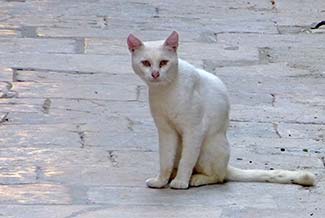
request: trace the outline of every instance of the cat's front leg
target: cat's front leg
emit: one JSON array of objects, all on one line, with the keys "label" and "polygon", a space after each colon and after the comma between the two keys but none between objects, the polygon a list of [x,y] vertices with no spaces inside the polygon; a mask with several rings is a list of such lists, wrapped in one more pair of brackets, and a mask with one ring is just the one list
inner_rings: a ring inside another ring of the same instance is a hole
[{"label": "cat's front leg", "polygon": [[174,180],[171,181],[170,186],[171,188],[176,189],[187,189],[189,186],[189,182],[193,172],[193,170],[198,159],[200,153],[203,137],[204,134],[201,131],[201,129],[198,129],[193,131],[189,131],[183,135],[183,144],[180,162],[179,163],[177,174]]},{"label": "cat's front leg", "polygon": [[162,188],[167,185],[171,175],[174,168],[174,163],[177,149],[178,145],[178,135],[176,131],[169,127],[159,128],[158,126],[159,138],[159,145],[160,167],[160,171],[158,176],[154,178],[150,178],[146,180],[146,185],[151,188]]}]

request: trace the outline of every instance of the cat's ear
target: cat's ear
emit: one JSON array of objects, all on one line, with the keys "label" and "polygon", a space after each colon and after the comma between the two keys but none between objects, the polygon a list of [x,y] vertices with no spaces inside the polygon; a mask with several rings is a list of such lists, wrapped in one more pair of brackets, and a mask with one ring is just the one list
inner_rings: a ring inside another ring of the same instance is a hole
[{"label": "cat's ear", "polygon": [[179,40],[179,36],[177,32],[175,31],[173,31],[169,37],[165,40],[164,45],[165,46],[169,48],[170,49],[171,49],[176,52],[176,51],[178,47]]},{"label": "cat's ear", "polygon": [[143,44],[141,40],[136,37],[132,34],[129,34],[128,38],[127,39],[128,49],[129,47],[130,52],[132,52],[132,53],[136,50],[143,46]]}]

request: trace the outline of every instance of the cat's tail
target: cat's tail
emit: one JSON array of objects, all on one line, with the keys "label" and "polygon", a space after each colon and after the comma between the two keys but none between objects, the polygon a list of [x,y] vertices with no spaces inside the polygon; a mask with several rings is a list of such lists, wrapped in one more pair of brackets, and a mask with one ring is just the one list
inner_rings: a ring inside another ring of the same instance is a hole
[{"label": "cat's tail", "polygon": [[292,184],[292,183],[301,185],[306,186],[313,186],[315,183],[315,175],[312,173],[304,171],[298,171],[276,170],[247,170],[236,168],[228,165],[227,171],[226,180],[231,181],[254,182],[268,182],[273,183]]}]

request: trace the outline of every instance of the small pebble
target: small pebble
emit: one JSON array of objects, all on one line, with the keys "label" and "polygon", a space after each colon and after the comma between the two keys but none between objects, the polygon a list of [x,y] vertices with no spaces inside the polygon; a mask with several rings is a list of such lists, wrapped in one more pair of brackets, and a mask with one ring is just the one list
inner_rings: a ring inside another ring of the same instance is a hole
[{"label": "small pebble", "polygon": [[270,168],[270,170],[274,170],[274,168]]},{"label": "small pebble", "polygon": [[304,148],[303,150],[304,152],[308,152],[308,149]]},{"label": "small pebble", "polygon": [[237,158],[237,160],[244,160],[241,158]]},{"label": "small pebble", "polygon": [[283,152],[284,150],[285,152],[285,148],[284,148],[279,149]]}]

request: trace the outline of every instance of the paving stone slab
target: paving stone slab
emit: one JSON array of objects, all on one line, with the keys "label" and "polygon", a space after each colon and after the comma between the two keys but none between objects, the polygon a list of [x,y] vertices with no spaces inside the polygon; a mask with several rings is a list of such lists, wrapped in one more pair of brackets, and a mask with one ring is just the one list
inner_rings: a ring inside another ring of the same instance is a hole
[{"label": "paving stone slab", "polygon": [[63,147],[44,147],[32,145],[28,147],[19,147],[1,148],[1,161],[4,166],[19,166],[20,164],[25,165],[35,165],[47,167],[55,167],[59,170],[60,167],[69,166],[92,166],[115,167],[114,162],[111,156],[110,152],[110,148],[90,149],[75,148]]},{"label": "paving stone slab", "polygon": [[323,48],[303,48],[287,47],[285,48],[277,49],[275,48],[267,49],[267,52],[269,56],[269,61],[272,62],[280,62],[284,61],[288,62],[291,66],[298,68],[306,69],[318,72],[321,72],[320,77],[324,77],[322,71],[323,73],[325,69],[324,66],[320,63],[322,63],[322,54],[324,53],[325,49]]},{"label": "paving stone slab", "polygon": [[0,185],[0,204],[4,205],[5,204],[71,204],[72,199],[69,193],[69,188],[60,185],[48,184],[27,184],[25,185]]},{"label": "paving stone slab", "polygon": [[[324,124],[325,120],[324,116],[322,112],[324,107],[322,106],[317,106],[310,104],[305,104],[287,103],[287,105],[280,107],[281,106],[276,107],[265,105],[252,106],[248,105],[234,104],[231,107],[231,119],[235,121],[250,122],[264,122],[279,123],[279,122],[303,124]],[[278,100],[278,102],[290,102],[286,99]],[[288,108],[292,108],[289,112]]]},{"label": "paving stone slab", "polygon": [[130,188],[104,187],[91,187],[88,192],[89,200],[94,203],[100,203],[104,204],[117,202],[121,205],[153,205],[184,206],[184,205],[191,206],[191,205],[202,206],[209,204],[216,207],[236,205],[237,204],[249,206],[248,202],[254,202],[254,208],[266,207],[267,208],[276,208],[275,203],[270,194],[264,192],[259,200],[253,199],[252,193],[246,192],[244,198],[240,187],[245,187],[245,184],[234,183],[231,185],[228,184],[224,185],[211,186],[202,188],[195,188],[184,191],[177,191],[170,189],[165,189],[159,190],[144,188],[136,188],[128,189]]},{"label": "paving stone slab", "polygon": [[11,68],[5,67],[0,66],[0,81],[12,81],[13,77],[13,70]]},{"label": "paving stone slab", "polygon": [[137,88],[135,85],[131,86],[121,87],[120,85],[112,83],[104,85],[99,86],[96,84],[55,84],[47,83],[47,84],[27,82],[20,82],[15,84],[14,90],[18,93],[19,97],[24,98],[59,98],[82,99],[93,99],[112,100],[137,101]]},{"label": "paving stone slab", "polygon": [[[227,184],[204,187],[205,188],[193,188],[186,191],[177,191],[169,189],[159,190],[136,188],[131,189],[125,188],[95,187],[88,190],[89,201],[94,201],[102,203],[112,203],[113,199],[106,196],[114,196],[114,200],[122,205],[158,205],[162,204],[167,205],[197,205],[195,206],[208,204],[217,207],[239,207],[236,205],[246,205],[246,207],[259,209],[262,208],[283,208],[296,208],[303,207],[305,201],[309,201],[313,207],[321,207],[322,202],[319,202],[322,196],[314,193],[312,195],[309,189],[304,189],[298,186],[290,185],[273,184],[235,183],[227,183]],[[290,203],[286,204],[282,204],[280,200],[284,196]],[[259,192],[261,197],[257,198],[252,196],[253,192]],[[252,204],[248,205],[248,202],[255,202]],[[287,192],[283,192],[284,188]]]},{"label": "paving stone slab", "polygon": [[[6,165],[7,163],[3,165],[2,165],[0,169],[0,184],[3,185],[21,184],[25,184],[36,183],[37,181],[37,167],[35,166],[27,166],[23,165],[13,166]],[[2,160],[6,158],[1,154],[0,158],[2,163],[7,161]]]},{"label": "paving stone slab", "polygon": [[233,33],[221,33],[217,35],[218,43],[223,44],[230,46],[242,46],[263,47],[289,47],[287,46],[294,47],[304,47],[309,48],[313,47],[320,48],[324,48],[324,45],[319,43],[324,37],[323,35],[319,34],[283,34],[279,35],[269,34],[255,34]]},{"label": "paving stone slab", "polygon": [[44,206],[33,206],[15,205],[6,207],[0,206],[3,215],[12,218],[18,218],[22,217],[31,218],[45,218],[43,217],[56,218],[60,217],[69,218],[75,217],[82,218],[89,218],[93,217],[100,218],[114,218],[131,217],[140,218],[159,217],[157,218],[169,217],[174,218],[187,216],[185,217],[193,218],[199,216],[206,218],[212,218],[219,217],[221,213],[221,208],[205,207],[189,207],[183,206],[184,207],[165,206],[147,206],[143,207],[131,206],[121,206],[114,204],[112,205],[98,205],[94,206],[82,205],[54,206],[56,205]]},{"label": "paving stone slab", "polygon": [[72,80],[79,84],[107,84],[111,83],[123,85],[144,85],[144,83],[136,74],[131,72],[123,74],[115,73],[105,73],[83,72],[78,72],[74,71],[68,72],[52,71],[23,70],[16,71],[16,80],[19,81],[26,82],[49,83],[70,83]]},{"label": "paving stone slab", "polygon": [[5,53],[3,54],[12,53],[75,53],[75,44],[76,44],[75,40],[63,39],[45,39],[23,38],[0,38],[0,53]]},{"label": "paving stone slab", "polygon": [[[8,101],[4,101],[0,103],[1,107],[1,113],[6,116],[8,120],[6,124],[14,125],[31,124],[52,124],[73,124],[75,125],[85,123],[97,123],[97,126],[108,124],[117,117],[124,121],[128,121],[126,125],[134,125],[131,123],[138,123],[144,121],[149,121],[153,123],[148,105],[141,102],[134,101],[128,102],[123,102],[109,101],[85,99],[84,100],[74,99],[55,99],[51,98],[41,99],[33,99],[25,98],[23,99],[19,99]],[[44,106],[46,100],[50,102],[50,106],[48,108]]]},{"label": "paving stone slab", "polygon": [[[46,70],[73,71],[87,72],[118,73],[131,73],[132,71],[130,64],[130,56],[106,55],[97,55],[65,54],[36,54],[32,55],[21,53],[13,53],[1,54],[0,52],[0,65],[4,65],[20,69],[33,69]],[[122,63],[129,63],[127,64],[120,64]]]},{"label": "paving stone slab", "polygon": [[[180,44],[179,52],[179,56],[186,60],[192,61],[195,63],[199,60],[208,59],[217,60],[221,62],[233,61],[246,62],[258,62],[258,52],[255,48],[242,47],[235,50],[228,50],[223,46],[219,44],[208,44],[193,42],[184,42]],[[118,54],[129,55],[129,53],[124,42],[120,40],[94,39],[86,39],[86,45],[85,52],[92,54],[109,54],[114,53]],[[241,55],[245,51],[245,58]],[[195,53],[189,52],[194,50],[198,52]]]},{"label": "paving stone slab", "polygon": [[298,124],[294,124],[280,123],[278,127],[279,132],[282,137],[303,138],[311,138],[320,141],[324,141],[325,125],[323,124],[306,124],[302,125]]},{"label": "paving stone slab", "polygon": [[259,210],[249,208],[245,209],[224,209],[221,216],[219,217],[224,218],[240,217],[243,218],[260,217],[269,218],[278,217],[295,218],[316,217],[320,217],[324,216],[324,210],[321,208],[315,207],[317,208],[311,208],[297,209],[299,208],[291,209],[279,209],[275,210],[271,209],[257,209]]},{"label": "paving stone slab", "polygon": [[86,144],[89,146],[102,146],[109,147],[112,149],[125,149],[156,150],[157,146],[157,132],[153,122],[149,121],[135,122],[129,119],[125,118],[116,117],[108,122],[103,123],[99,125],[95,123],[88,123],[82,126],[80,130],[88,132],[86,135]]},{"label": "paving stone slab", "polygon": [[25,147],[31,145],[44,145],[42,146],[50,145],[72,146],[76,146],[80,147],[80,138],[78,135],[76,126],[72,126],[68,124],[64,124],[58,125],[59,124],[51,125],[34,125],[27,124],[23,125],[1,125],[0,128],[1,129],[0,134],[0,142],[2,147],[20,146]]},{"label": "paving stone slab", "polygon": [[198,216],[208,218],[213,218],[221,216],[221,208],[193,207],[179,207],[157,206],[140,207],[134,206],[127,207],[121,206],[116,206],[108,209],[103,209],[88,213],[82,214],[79,218],[84,218],[92,216],[100,218],[108,218],[112,217],[116,218],[123,217],[147,218],[154,217],[169,217],[173,218],[180,217],[186,217],[193,218]]},{"label": "paving stone slab", "polygon": [[[299,2],[293,2],[286,0],[284,1],[280,1],[276,3],[276,7],[279,13],[275,18],[275,19],[279,24],[290,25],[294,26],[295,25],[309,25],[314,22],[317,21],[321,20],[322,18],[323,13],[322,8],[324,8],[324,2],[320,0],[315,1],[314,0],[312,5],[309,0],[304,0],[298,3]],[[317,7],[314,6],[317,5]]]},{"label": "paving stone slab", "polygon": [[98,209],[99,208],[95,206],[81,205],[63,205],[65,206],[59,205],[60,206],[54,205],[0,205],[0,207],[1,213],[0,211],[1,216],[13,218],[22,218],[20,217],[29,218],[42,218],[46,217],[50,218],[69,217],[78,216],[78,214],[82,215],[83,213],[87,214],[94,210]]},{"label": "paving stone slab", "polygon": [[296,139],[301,138],[310,138],[316,140],[323,140],[323,136],[324,126],[323,124],[310,124],[288,123],[280,123],[275,125],[272,123],[266,123],[244,122],[230,122],[230,128],[229,135],[236,137],[240,137],[245,135],[244,132],[252,137],[271,138],[296,138]]},{"label": "paving stone slab", "polygon": [[[234,77],[230,76],[219,76],[225,83],[227,87],[229,87],[230,92],[236,91],[240,90],[244,92],[251,93],[262,94],[266,93],[270,94],[291,95],[304,95],[305,93],[309,93],[309,95],[323,95],[325,92],[325,79],[323,80],[321,74],[307,74],[307,76],[302,78],[298,76],[288,77],[280,77],[256,76],[252,77],[245,75],[238,75]],[[286,87],[291,84],[290,88]]]},{"label": "paving stone slab", "polygon": [[7,38],[12,37],[18,36],[21,34],[15,30],[11,29],[0,29],[0,36],[3,37],[9,37]]},{"label": "paving stone slab", "polygon": [[[275,152],[271,153],[272,157],[269,153],[261,151],[263,149],[254,149],[256,150],[251,149],[233,148],[232,153],[230,164],[244,169],[261,169],[270,170],[274,169],[297,170],[309,170],[320,173],[320,172],[324,172],[324,167],[321,159],[315,155],[311,155],[306,152],[300,155],[290,154],[290,152],[281,152],[283,153]],[[303,151],[300,152],[303,153]]]}]

